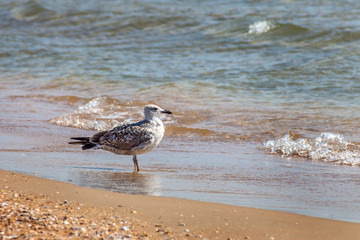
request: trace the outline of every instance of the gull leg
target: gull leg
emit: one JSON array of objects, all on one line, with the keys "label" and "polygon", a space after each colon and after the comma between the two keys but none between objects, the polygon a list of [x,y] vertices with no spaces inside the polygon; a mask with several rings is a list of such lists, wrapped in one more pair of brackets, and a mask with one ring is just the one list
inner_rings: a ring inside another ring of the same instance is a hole
[{"label": "gull leg", "polygon": [[134,173],[136,173],[140,171],[138,164],[138,163],[136,155],[133,155],[134,170]]}]

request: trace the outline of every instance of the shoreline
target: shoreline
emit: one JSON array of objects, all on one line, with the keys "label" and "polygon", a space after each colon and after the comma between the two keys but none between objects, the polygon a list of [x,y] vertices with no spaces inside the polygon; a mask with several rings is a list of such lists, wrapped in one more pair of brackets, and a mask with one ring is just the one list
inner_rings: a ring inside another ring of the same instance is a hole
[{"label": "shoreline", "polygon": [[[159,147],[139,158],[140,167],[149,172],[133,177],[129,170],[133,168],[131,158],[101,151],[83,151],[78,147],[67,144],[69,136],[89,136],[97,131],[49,124],[49,119],[72,112],[86,101],[71,105],[66,95],[57,96],[49,92],[42,96],[40,92],[26,93],[22,90],[8,88],[2,91],[6,96],[2,101],[6,113],[1,122],[2,134],[0,138],[2,164],[6,170],[19,172],[93,188],[107,189],[111,191],[134,194],[157,195],[207,201],[233,205],[269,209],[306,215],[353,222],[360,222],[360,213],[358,197],[358,185],[356,179],[360,179],[360,173],[357,168],[313,161],[305,158],[288,157],[283,159],[281,155],[268,154],[257,142],[224,140],[220,142],[214,141],[208,136],[182,135],[178,137],[173,137],[166,134]],[[179,122],[180,126],[198,125],[192,118],[190,122]],[[129,113],[136,113],[135,109],[129,108]],[[131,107],[133,103],[124,103],[126,107]],[[136,103],[135,107],[144,103]]]},{"label": "shoreline", "polygon": [[[54,221],[66,230],[63,231],[55,228],[45,231],[53,237],[71,237],[79,238],[84,237],[88,233],[105,234],[122,239],[222,239],[348,239],[360,239],[360,224],[335,220],[306,216],[290,213],[205,202],[166,197],[142,196],[111,192],[104,190],[87,188],[71,184],[8,171],[0,170],[1,212],[5,211],[7,207],[15,207],[24,206],[30,209],[26,204],[35,204],[31,213],[35,214],[45,203],[47,214],[42,215],[63,220],[64,216],[57,216],[56,212],[62,208],[67,209],[69,216],[64,220]],[[30,232],[39,229],[33,226],[39,223],[34,221],[19,229],[16,234],[29,237]],[[4,226],[6,221],[1,221],[0,230],[0,235],[4,238],[15,231],[6,233],[10,225]],[[19,221],[19,217],[7,221],[14,229],[26,220]],[[82,219],[88,219],[87,223],[81,224]]]}]

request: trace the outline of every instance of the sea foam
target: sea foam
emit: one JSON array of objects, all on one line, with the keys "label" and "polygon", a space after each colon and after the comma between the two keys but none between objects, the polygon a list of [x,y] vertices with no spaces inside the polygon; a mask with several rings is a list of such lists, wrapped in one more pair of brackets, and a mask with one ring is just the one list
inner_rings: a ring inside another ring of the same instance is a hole
[{"label": "sea foam", "polygon": [[257,35],[265,33],[275,28],[276,26],[274,22],[267,20],[263,21],[259,21],[254,23],[249,26],[248,34],[253,34]]},{"label": "sea foam", "polygon": [[290,132],[281,138],[268,141],[264,143],[265,148],[269,149],[271,153],[277,153],[286,156],[298,156],[307,158],[313,160],[318,161],[331,162],[342,165],[360,166],[360,147],[353,143],[346,141],[342,135],[328,132],[321,133],[321,135],[315,138],[300,138],[294,139],[294,135]]},{"label": "sea foam", "polygon": [[50,122],[57,125],[73,127],[86,129],[90,129],[100,131],[108,130],[124,121],[126,116],[131,115],[128,111],[126,111],[128,107],[122,105],[118,100],[108,97],[98,97],[94,98],[84,105],[80,106],[72,113],[68,113],[62,116],[55,118],[51,119]]}]

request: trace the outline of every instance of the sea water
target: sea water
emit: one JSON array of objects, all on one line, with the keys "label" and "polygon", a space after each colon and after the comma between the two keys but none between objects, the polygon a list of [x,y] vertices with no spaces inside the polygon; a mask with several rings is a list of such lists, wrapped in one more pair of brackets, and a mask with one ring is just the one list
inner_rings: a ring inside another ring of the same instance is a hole
[{"label": "sea water", "polygon": [[[343,1],[153,1],[46,1],[5,1],[0,2],[0,88],[1,168],[23,172],[83,185],[130,193],[171,196],[287,211],[311,215],[359,222],[360,132],[359,72],[360,48],[360,2],[351,0]],[[131,157],[113,155],[105,152],[82,152],[77,147],[67,145],[68,138],[77,135],[91,135],[97,131],[109,129],[124,121],[136,121],[142,118],[142,107],[150,102],[172,111],[174,115],[163,118],[167,135],[155,151],[139,157],[140,166],[147,170],[135,177],[126,173],[132,170]]]}]

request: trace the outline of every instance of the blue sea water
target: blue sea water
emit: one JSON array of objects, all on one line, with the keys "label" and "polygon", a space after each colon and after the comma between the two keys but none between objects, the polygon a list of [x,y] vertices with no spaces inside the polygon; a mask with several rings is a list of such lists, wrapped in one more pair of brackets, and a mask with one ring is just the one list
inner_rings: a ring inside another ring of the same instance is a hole
[{"label": "blue sea water", "polygon": [[[208,109],[215,117],[221,114],[211,109],[225,108],[220,116],[231,125],[257,138],[277,137],[297,127],[308,133],[310,128],[319,133],[334,130],[355,140],[360,132],[352,127],[358,124],[359,111],[358,96],[360,85],[358,72],[360,25],[358,18],[359,3],[355,1],[249,1],[109,1],[102,3],[96,1],[34,1],[2,1],[0,11],[0,66],[3,85],[16,84],[26,91],[32,91],[54,95],[89,97],[109,96],[124,101],[138,99],[145,101],[156,101],[181,108]],[[233,118],[260,125],[250,133]],[[274,134],[266,134],[262,129],[270,127]],[[287,116],[286,127],[279,127]],[[227,125],[229,132],[236,130]],[[305,123],[298,119],[306,119]]]},{"label": "blue sea water", "polygon": [[[311,195],[301,184],[274,180],[279,167],[276,163],[283,161],[306,168],[310,175],[320,176],[317,183],[330,180],[321,174],[317,164],[340,172],[330,186],[335,188],[347,181],[348,190],[340,195],[331,195],[329,186],[321,192],[322,184],[317,185],[318,196],[330,194],[328,198],[318,198],[303,205],[304,214],[332,217],[324,211],[316,211],[311,206],[320,205],[333,197],[342,205],[324,205],[338,213],[345,202],[351,202],[352,209],[359,209],[358,170],[360,163],[359,129],[360,121],[360,76],[359,72],[360,52],[360,2],[354,0],[334,1],[273,0],[235,1],[124,1],[33,0],[15,1],[2,0],[0,4],[0,71],[2,154],[20,160],[30,151],[34,162],[38,154],[51,153],[57,163],[64,161],[63,151],[73,153],[74,149],[64,145],[70,130],[90,134],[97,130],[108,129],[122,121],[141,119],[141,108],[148,103],[155,103],[174,112],[174,116],[164,119],[167,129],[165,141],[171,142],[170,146],[162,149],[184,160],[182,150],[184,143],[202,142],[199,152],[206,152],[218,145],[252,146],[258,163],[267,157],[276,159],[268,170],[274,181],[273,189],[268,198],[279,199],[270,202],[256,196],[258,189],[241,192],[243,178],[234,178],[234,182],[214,177],[213,182],[229,183],[228,192],[236,195],[229,204],[249,205],[239,200],[251,196],[257,199],[255,207],[281,209],[289,211],[302,208],[297,200],[292,208],[292,197],[286,194],[275,196],[281,188],[294,188]],[[195,198],[193,194],[202,190],[189,189],[174,194],[181,184],[175,181],[173,189],[160,188],[160,195]],[[241,162],[249,167],[250,155],[241,147],[231,147],[241,171]],[[16,165],[4,161],[1,168],[49,176],[24,165]],[[216,167],[225,174],[230,168],[221,168],[222,157],[213,157],[219,161],[209,161],[207,174],[216,176]],[[224,202],[228,195],[206,193],[201,199]],[[9,136],[24,136],[33,140],[24,142],[20,147],[15,141],[8,142]],[[360,221],[349,213],[335,214],[335,218]],[[175,176],[158,173],[165,182]],[[175,164],[175,168],[185,176],[186,170]],[[76,182],[83,185],[92,185],[91,176],[88,181]],[[106,164],[100,162],[94,168],[104,169]],[[55,179],[68,180],[55,174]],[[16,152],[25,146],[25,153]],[[46,136],[60,136],[55,140]],[[191,159],[198,155],[189,153]],[[148,191],[139,190],[134,193],[143,193]],[[194,175],[202,173],[200,168]],[[55,163],[53,169],[60,167]],[[199,177],[199,186],[203,186]]]}]

